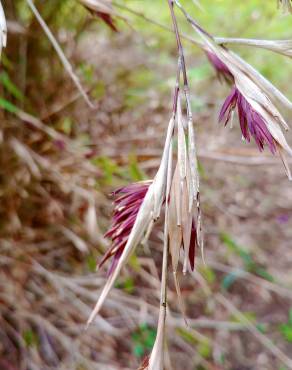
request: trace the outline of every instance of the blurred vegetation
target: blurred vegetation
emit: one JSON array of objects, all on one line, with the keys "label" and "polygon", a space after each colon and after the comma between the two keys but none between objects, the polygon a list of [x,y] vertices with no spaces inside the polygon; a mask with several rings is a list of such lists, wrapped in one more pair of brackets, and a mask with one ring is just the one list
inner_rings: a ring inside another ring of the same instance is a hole
[{"label": "blurred vegetation", "polygon": [[[2,1],[11,29],[8,35],[8,47],[3,51],[0,77],[1,137],[0,160],[0,263],[1,267],[0,306],[0,370],[77,369],[137,369],[142,357],[149,353],[155,339],[157,289],[161,264],[159,230],[149,245],[139,251],[141,258],[133,257],[102,313],[108,321],[102,319],[87,332],[83,332],[84,324],[105,281],[105,272],[95,272],[96,263],[109,244],[101,237],[109,224],[112,206],[109,194],[115,187],[150,177],[159,158],[171,104],[170,98],[175,79],[177,53],[173,34],[122,8],[115,9],[129,21],[117,20],[118,34],[114,33],[99,19],[91,15],[76,1],[63,0],[35,1],[37,8],[60,44],[96,108],[91,110],[81,98],[40,26],[24,0]],[[206,249],[211,262],[205,266],[198,250],[198,271],[207,282],[212,294],[206,293],[199,280],[184,278],[182,288],[190,321],[189,329],[178,318],[174,287],[170,284],[170,309],[174,312],[169,330],[169,357],[177,368],[202,370],[285,369],[263,344],[256,341],[246,330],[245,319],[252,323],[258,331],[271,337],[285,353],[291,353],[292,329],[290,295],[292,270],[286,259],[290,211],[286,208],[290,193],[278,171],[252,173],[250,168],[220,166],[200,159],[206,229]],[[276,1],[251,0],[235,2],[231,0],[200,1],[203,11],[197,8],[191,0],[183,0],[183,4],[209,32],[217,36],[274,39],[291,38],[292,17],[282,15],[276,8]],[[199,49],[185,40],[188,71],[193,96],[192,103],[200,137],[199,146],[204,149],[217,148],[210,138],[213,130],[216,139],[219,134],[214,127],[216,106],[224,99],[225,88],[214,81],[214,72]],[[292,90],[288,81],[292,71],[291,59],[265,51],[240,46],[234,49],[292,99]],[[117,3],[142,13],[152,20],[171,28],[166,1],[124,0]],[[242,315],[237,317],[216,301],[217,294],[224,294],[238,306]],[[180,29],[191,37],[197,37],[177,10]]]}]

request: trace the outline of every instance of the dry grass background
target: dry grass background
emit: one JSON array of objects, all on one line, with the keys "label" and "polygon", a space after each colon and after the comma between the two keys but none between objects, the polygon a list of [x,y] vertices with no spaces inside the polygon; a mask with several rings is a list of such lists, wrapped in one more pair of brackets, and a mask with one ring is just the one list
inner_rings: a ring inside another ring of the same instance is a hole
[{"label": "dry grass background", "polygon": [[[154,232],[148,245],[139,248],[139,258],[133,257],[95,322],[88,330],[84,331],[85,324],[106,278],[106,271],[94,272],[95,264],[109,244],[102,236],[109,224],[112,207],[109,193],[115,187],[151,175],[158,165],[171,106],[171,92],[176,65],[174,40],[169,36],[159,59],[155,36],[145,36],[121,25],[121,32],[114,34],[80,8],[80,20],[66,1],[55,18],[57,2],[47,7],[37,1],[40,10],[77,71],[95,106],[91,110],[75,89],[35,19],[27,14],[21,1],[14,3],[7,1],[5,5],[10,23],[9,44],[3,59],[3,69],[25,98],[18,99],[12,87],[2,82],[3,109],[1,113],[0,182],[0,370],[87,369],[136,369],[153,343],[158,314],[161,257],[161,237],[159,229]],[[291,368],[291,339],[287,322],[292,296],[292,260],[290,251],[292,231],[292,189],[278,160],[266,154],[259,155],[253,145],[240,143],[238,127],[228,131],[218,126],[216,117],[226,89],[216,80],[211,72],[204,73],[205,57],[190,47],[187,52],[187,61],[193,76],[191,85],[198,139],[205,237],[205,266],[198,251],[196,272],[192,276],[182,277],[182,290],[186,304],[189,327],[185,327],[177,302],[173,280],[169,278],[168,369],[282,370]],[[62,24],[64,18],[72,15],[68,25]],[[196,74],[196,67],[202,74]]]}]

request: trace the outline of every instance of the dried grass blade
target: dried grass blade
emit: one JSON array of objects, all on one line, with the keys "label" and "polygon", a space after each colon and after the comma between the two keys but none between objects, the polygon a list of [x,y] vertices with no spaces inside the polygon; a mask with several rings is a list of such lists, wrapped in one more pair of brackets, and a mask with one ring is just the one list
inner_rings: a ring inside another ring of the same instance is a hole
[{"label": "dried grass blade", "polygon": [[20,160],[26,163],[30,170],[33,175],[37,179],[41,179],[41,173],[39,168],[31,154],[29,148],[28,148],[23,144],[16,139],[14,137],[10,142],[11,145],[15,152],[18,156]]},{"label": "dried grass blade", "polygon": [[72,231],[67,228],[63,226],[61,226],[61,229],[63,233],[73,244],[80,252],[84,253],[88,253],[89,251],[88,247],[84,240],[83,240]]},{"label": "dried grass blade", "polygon": [[30,8],[37,19],[43,30],[52,44],[60,59],[66,71],[67,71],[75,85],[80,92],[86,102],[90,108],[94,108],[94,104],[90,101],[86,92],[82,86],[80,82],[78,77],[73,70],[72,66],[62,50],[59,44],[39,12],[35,6],[32,0],[26,0]]}]

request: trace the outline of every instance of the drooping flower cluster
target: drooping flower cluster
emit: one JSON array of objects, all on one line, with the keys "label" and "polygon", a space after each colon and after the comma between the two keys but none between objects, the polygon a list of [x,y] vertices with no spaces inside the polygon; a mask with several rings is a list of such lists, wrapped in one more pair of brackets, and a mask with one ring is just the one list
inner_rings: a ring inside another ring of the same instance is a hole
[{"label": "drooping flower cluster", "polygon": [[291,179],[291,174],[284,155],[283,150],[292,155],[292,151],[287,142],[280,126],[288,131],[288,126],[278,110],[272,102],[270,97],[291,108],[292,106],[291,102],[267,80],[256,71],[252,67],[226,48],[218,45],[211,39],[209,39],[199,31],[198,31],[206,43],[205,48],[208,59],[216,71],[221,80],[224,80],[233,86],[230,94],[226,99],[221,109],[219,116],[219,122],[224,122],[225,126],[230,120],[233,112],[237,106],[238,115],[242,136],[249,143],[252,136],[261,152],[267,144],[272,154],[280,153],[288,178]]},{"label": "drooping flower cluster", "polygon": [[112,220],[113,220],[112,224],[105,236],[111,238],[112,242],[112,245],[103,257],[98,266],[101,267],[109,258],[114,257],[109,270],[109,275],[113,272],[124,249],[138,214],[139,210],[151,183],[151,181],[143,181],[120,188],[113,193],[116,198],[114,201],[115,206]]},{"label": "drooping flower cluster", "polygon": [[[113,257],[109,271],[107,281],[95,307],[89,319],[88,324],[92,322],[102,306],[118,275],[130,256],[146,235],[147,237],[153,225],[160,216],[162,205],[165,209],[165,225],[164,229],[165,237],[164,243],[172,258],[173,271],[176,275],[181,250],[184,251],[183,271],[186,272],[188,268],[194,269],[195,250],[201,239],[200,229],[201,225],[199,194],[199,181],[192,119],[188,120],[187,124],[183,123],[182,111],[179,93],[176,111],[169,123],[162,157],[160,166],[153,180],[134,184],[119,189],[113,194],[116,196],[113,222],[106,236],[111,238],[113,243],[99,264],[101,267],[109,258]],[[174,172],[172,146],[174,133],[177,133],[178,146],[177,151],[177,161]],[[161,318],[166,313],[162,311]],[[160,322],[163,323],[163,317]]]},{"label": "drooping flower cluster", "polygon": [[[123,252],[139,211],[152,180],[134,183],[118,189],[112,194],[117,198],[114,201],[115,206],[111,226],[104,236],[112,240],[112,244],[99,263],[98,268],[102,267],[108,259],[113,258],[107,275],[112,274]],[[195,258],[195,251],[197,243],[197,238],[196,221],[191,213],[187,209],[186,203],[182,201],[182,208],[175,204],[175,185],[173,185],[171,194],[168,203],[175,207],[173,211],[169,213],[170,217],[170,224],[172,215],[177,216],[177,209],[180,209],[182,221],[182,225],[177,225],[177,219],[173,219],[174,225],[169,231],[171,243],[178,238],[173,238],[173,234],[178,227],[180,245],[184,248],[185,254],[188,258],[191,270],[194,270]],[[190,216],[187,224],[185,219],[188,213]],[[184,189],[186,192],[187,195],[187,189]]]},{"label": "drooping flower cluster", "polygon": [[248,102],[238,89],[234,86],[230,94],[226,99],[221,109],[219,116],[219,121],[224,123],[226,125],[230,119],[232,113],[235,109],[237,107],[238,114],[241,131],[244,139],[250,142],[250,136],[253,137],[260,151],[264,150],[264,144],[268,145],[269,149],[274,155],[277,151],[275,141],[268,128],[263,118]]},{"label": "drooping flower cluster", "polygon": [[[162,205],[165,209],[165,225],[164,232],[166,236],[164,243],[172,257],[173,269],[176,273],[181,249],[185,249],[184,272],[186,272],[188,267],[194,268],[195,249],[200,239],[196,232],[200,229],[199,190],[198,183],[199,182],[192,120],[190,118],[186,126],[187,132],[182,118],[182,111],[179,94],[176,110],[169,122],[165,143],[160,166],[153,181],[136,183],[117,190],[115,193],[116,197],[113,223],[106,235],[111,238],[113,243],[99,265],[103,265],[109,258],[113,257],[106,284],[89,319],[88,324],[92,322],[102,306],[122,268],[136,248],[149,233],[153,225],[160,216]],[[173,156],[172,149],[173,137],[177,131],[178,138],[177,167],[173,174]],[[182,186],[175,186],[178,180]]]},{"label": "drooping flower cluster", "polygon": [[[256,80],[259,74],[253,75],[253,67],[247,68],[248,64],[243,64],[240,58],[235,59],[234,54],[229,53],[228,49],[216,46],[209,54],[213,58],[208,58],[217,72],[225,80],[229,82],[233,85],[230,95],[226,99],[221,109],[218,120],[226,125],[231,117],[231,113],[237,108],[240,126],[243,138],[249,142],[252,136],[261,152],[266,144],[274,155],[278,152],[283,157],[282,149],[285,149],[291,156],[292,152],[281,130],[280,124],[287,130],[288,126],[279,112],[272,102],[268,97],[266,92],[262,90],[265,86],[269,93],[274,93],[276,98],[289,105],[277,91],[276,88],[267,85],[267,81],[263,78],[258,80],[263,85],[259,87],[252,79]],[[286,171],[289,178],[291,177],[289,169],[284,161]],[[219,49],[218,53],[214,52]],[[222,54],[223,58],[219,59]]]},{"label": "drooping flower cluster", "polygon": [[176,4],[182,12],[188,21],[204,42],[202,46],[206,53],[210,62],[221,77],[231,82],[234,88],[232,92],[225,102],[224,106],[221,111],[221,116],[226,116],[228,122],[231,113],[237,105],[241,122],[242,136],[248,140],[250,136],[254,137],[259,148],[262,150],[267,143],[272,153],[278,152],[284,165],[288,178],[292,179],[289,167],[284,154],[284,150],[292,156],[292,150],[288,144],[282,131],[281,126],[287,131],[289,127],[272,101],[275,101],[292,109],[292,103],[274,86],[250,65],[234,53],[229,50],[224,46],[217,44],[216,39],[202,28],[186,11],[178,0],[174,0]]}]

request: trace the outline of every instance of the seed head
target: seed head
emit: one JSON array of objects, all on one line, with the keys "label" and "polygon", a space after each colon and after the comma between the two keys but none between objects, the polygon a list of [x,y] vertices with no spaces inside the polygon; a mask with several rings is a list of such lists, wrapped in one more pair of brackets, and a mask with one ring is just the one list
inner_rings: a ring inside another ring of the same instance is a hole
[{"label": "seed head", "polygon": [[274,155],[276,152],[276,144],[274,139],[267,127],[267,125],[264,119],[249,103],[234,85],[230,94],[226,99],[221,109],[219,116],[219,121],[224,123],[226,125],[230,119],[233,111],[237,108],[241,131],[244,139],[250,142],[250,135],[254,138],[257,145],[260,151],[264,150],[264,145],[267,144],[270,150]]},{"label": "seed head", "polygon": [[130,234],[137,217],[139,210],[150,185],[152,181],[143,181],[120,188],[113,193],[116,198],[114,201],[115,206],[112,221],[112,225],[104,237],[110,237],[112,241],[112,245],[99,263],[98,267],[101,267],[109,258],[114,257],[109,270],[109,274],[111,274],[116,266],[118,261],[121,256]]}]

